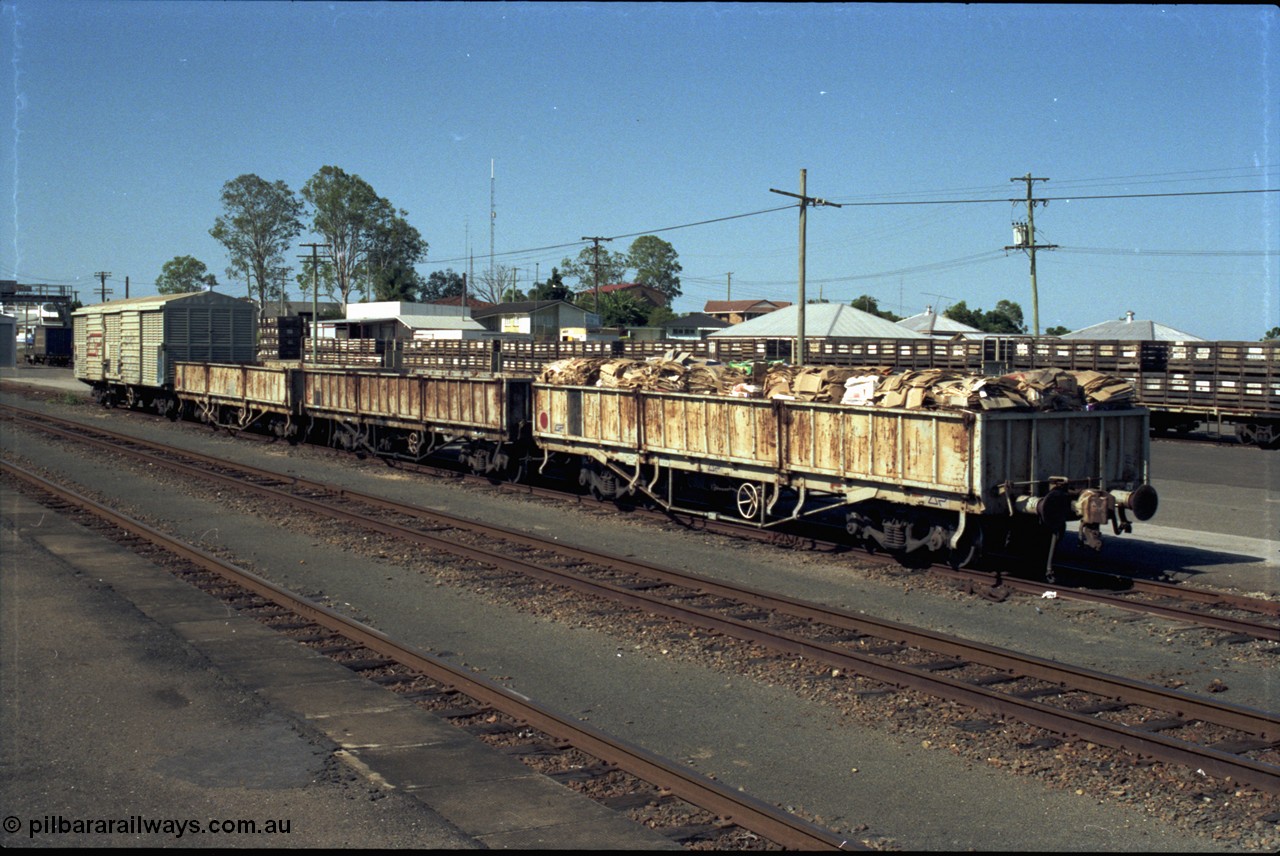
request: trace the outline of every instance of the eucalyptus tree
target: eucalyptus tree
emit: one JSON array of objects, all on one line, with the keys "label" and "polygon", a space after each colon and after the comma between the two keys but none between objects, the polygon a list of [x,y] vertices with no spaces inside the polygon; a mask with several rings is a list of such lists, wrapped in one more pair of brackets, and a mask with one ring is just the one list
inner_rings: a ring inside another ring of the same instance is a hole
[{"label": "eucalyptus tree", "polygon": [[424,302],[429,302],[443,300],[448,298],[461,296],[465,288],[465,281],[463,275],[455,272],[450,268],[443,271],[434,271],[427,278],[420,292],[420,299]]},{"label": "eucalyptus tree", "polygon": [[414,301],[419,299],[427,283],[416,269],[415,264],[425,259],[429,247],[417,229],[407,222],[407,212],[402,209],[378,223],[371,229],[369,248],[363,265],[365,278],[372,284],[373,292],[377,300]]},{"label": "eucalyptus tree", "polygon": [[389,277],[384,282],[392,286],[410,279],[406,270],[425,256],[427,245],[415,228],[408,224],[403,210],[397,211],[387,199],[378,196],[371,186],[357,175],[347,173],[339,167],[326,165],[304,184],[301,193],[308,204],[314,232],[328,245],[324,254],[332,264],[334,286],[341,301],[346,304],[363,279],[367,296],[378,276]]},{"label": "eucalyptus tree", "polygon": [[[564,258],[559,268],[562,277],[578,279],[578,285],[576,290],[580,293],[588,289],[593,289],[597,284],[601,286],[623,282],[629,267],[626,254],[608,250],[605,246],[599,248],[598,258],[595,244],[583,248],[575,259]],[[599,273],[597,281],[597,264]]]},{"label": "eucalyptus tree", "polygon": [[223,213],[217,217],[209,234],[227,248],[229,259],[226,274],[230,280],[249,279],[249,296],[263,306],[273,297],[278,297],[290,269],[285,262],[285,254],[292,242],[302,231],[302,203],[283,181],[269,182],[254,174],[245,174],[224,184],[221,195]]},{"label": "eucalyptus tree", "polygon": [[667,306],[682,293],[678,274],[682,271],[676,251],[670,243],[654,235],[639,236],[631,245],[627,255],[628,267],[635,270],[634,283],[651,287],[663,293],[666,297]]}]

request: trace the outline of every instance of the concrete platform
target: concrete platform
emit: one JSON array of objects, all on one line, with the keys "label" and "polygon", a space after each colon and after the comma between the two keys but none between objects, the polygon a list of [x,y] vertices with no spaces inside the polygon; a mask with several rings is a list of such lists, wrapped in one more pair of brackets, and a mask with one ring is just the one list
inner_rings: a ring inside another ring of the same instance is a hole
[{"label": "concrete platform", "polygon": [[[239,615],[160,568],[9,491],[0,500],[3,658],[0,662],[4,829],[1,846],[268,846],[563,849],[680,849],[677,845],[537,773],[371,682]],[[131,817],[289,819],[290,836],[165,834],[128,831],[59,832],[58,822]],[[325,780],[358,780],[359,785],[324,786]]]}]

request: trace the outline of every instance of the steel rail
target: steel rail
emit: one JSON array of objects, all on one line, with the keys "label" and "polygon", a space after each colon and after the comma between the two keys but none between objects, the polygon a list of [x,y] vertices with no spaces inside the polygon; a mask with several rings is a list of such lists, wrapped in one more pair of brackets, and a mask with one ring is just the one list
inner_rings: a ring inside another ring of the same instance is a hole
[{"label": "steel rail", "polygon": [[[655,597],[527,562],[380,521],[271,488],[130,450],[131,454],[303,506],[318,513],[336,515],[384,533],[417,541],[484,563],[556,582],[739,639],[838,666],[899,687],[911,687],[954,699],[980,710],[1013,717],[1058,733],[1072,734],[1090,741],[1191,766],[1219,776],[1231,776],[1273,792],[1280,792],[1280,768],[1222,751],[1019,698],[923,670],[897,665],[787,634],[763,630],[748,623],[665,602]],[[1013,661],[1039,679],[1067,684],[1076,680],[1079,689],[1230,727],[1258,736],[1264,742],[1275,742],[1280,723],[1273,714],[1201,700],[1161,688],[1082,670],[1064,669],[1063,665],[887,622],[876,622],[766,593],[754,592],[689,576],[670,569],[658,569],[671,579],[688,579],[695,588],[738,598],[755,597],[758,605],[776,608],[782,603],[835,620],[855,622],[853,628],[882,624],[892,635],[876,634],[1005,670]],[[440,518],[439,513],[395,502],[381,501],[405,512]],[[645,565],[616,557],[604,559],[637,571]],[[559,553],[566,552],[564,545],[521,535]],[[598,561],[601,557],[591,551],[570,551],[587,560]],[[285,482],[306,481],[283,475]],[[256,475],[269,472],[252,467]]]},{"label": "steel rail", "polygon": [[0,470],[69,502],[212,573],[216,573],[274,603],[427,676],[478,701],[661,788],[698,807],[787,848],[809,850],[862,849],[859,845],[748,795],[733,790],[633,744],[609,736],[590,726],[569,720],[530,699],[396,641],[377,630],[279,586],[259,576],[12,463],[0,459]]}]

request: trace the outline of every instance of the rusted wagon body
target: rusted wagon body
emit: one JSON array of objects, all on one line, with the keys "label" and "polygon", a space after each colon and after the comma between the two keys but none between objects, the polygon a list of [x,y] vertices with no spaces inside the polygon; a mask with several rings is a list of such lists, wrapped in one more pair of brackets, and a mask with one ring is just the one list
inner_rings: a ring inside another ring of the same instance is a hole
[{"label": "rusted wagon body", "polygon": [[908,551],[924,548],[968,551],[978,536],[973,519],[1033,522],[1055,537],[1068,520],[1080,520],[1085,542],[1098,545],[1100,524],[1111,521],[1118,532],[1127,530],[1126,510],[1143,519],[1154,513],[1155,495],[1149,484],[1148,413],[1141,409],[1077,411],[964,411],[869,407],[606,388],[534,385],[534,441],[545,451],[579,455],[591,462],[582,481],[604,497],[641,493],[670,509],[682,509],[681,475],[708,477],[721,493],[731,489],[736,516],[764,527],[843,509],[849,534],[874,540],[886,549]]},{"label": "rusted wagon body", "polygon": [[[270,432],[285,437],[294,437],[297,433],[298,403],[300,399],[300,370],[284,366],[180,362],[174,365],[173,394],[189,414],[207,423],[241,431],[265,419]],[[178,408],[170,408],[170,413],[176,418]]]},{"label": "rusted wagon body", "polygon": [[176,366],[174,392],[191,413],[204,421],[238,431],[260,423],[276,435],[293,440],[320,430],[333,446],[417,460],[450,447],[477,472],[490,472],[512,466],[518,456],[508,447],[527,442],[531,379],[498,375],[409,374],[343,369],[306,369],[284,365],[230,365],[185,362]]},{"label": "rusted wagon body", "polygon": [[441,375],[358,372],[347,370],[307,370],[302,381],[302,406],[312,419],[328,419],[336,432],[335,445],[416,459],[451,447],[476,473],[506,472],[517,466],[520,455],[514,447],[527,441],[531,379],[498,375]]}]

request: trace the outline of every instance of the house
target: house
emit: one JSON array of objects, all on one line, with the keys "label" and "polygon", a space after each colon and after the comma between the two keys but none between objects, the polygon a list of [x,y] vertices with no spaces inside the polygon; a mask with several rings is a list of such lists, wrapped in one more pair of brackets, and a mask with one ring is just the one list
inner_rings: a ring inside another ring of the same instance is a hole
[{"label": "house", "polygon": [[931,337],[947,339],[961,338],[966,339],[984,338],[990,334],[949,318],[935,313],[932,306],[927,306],[925,312],[897,321],[899,325]]},{"label": "house", "polygon": [[[600,286],[599,290],[600,296],[623,294],[633,297],[639,302],[653,306],[666,306],[669,301],[667,295],[658,289],[651,286],[635,283],[618,283]],[[578,292],[579,298],[594,295],[596,290],[591,287]]]},{"label": "house", "polygon": [[[904,338],[917,339],[928,338],[922,334],[845,304],[817,303],[805,306],[805,338]],[[799,310],[798,306],[789,306],[709,334],[712,339],[753,338],[795,339],[798,332]]]},{"label": "house", "polygon": [[729,322],[716,318],[704,313],[695,313],[679,318],[670,319],[658,326],[662,333],[662,338],[670,340],[688,340],[695,341],[705,339],[710,333],[730,327]]},{"label": "house", "polygon": [[1147,341],[1205,341],[1201,338],[1149,320],[1136,320],[1134,311],[1127,311],[1125,319],[1108,321],[1062,335],[1061,339],[1106,340]]},{"label": "house", "polygon": [[780,309],[791,306],[791,302],[753,299],[734,301],[730,300],[720,301],[711,300],[706,302],[703,312],[707,315],[724,321],[730,324],[738,324]]},{"label": "house", "polygon": [[472,318],[492,333],[514,334],[530,336],[534,342],[573,341],[585,341],[588,337],[588,329],[599,326],[598,316],[567,301],[559,300],[525,301],[498,304],[482,310],[472,310]]},{"label": "house", "polygon": [[483,338],[486,331],[484,326],[453,308],[425,304],[394,301],[348,304],[345,316],[339,319],[322,320],[319,325],[320,336],[342,339],[372,339],[376,340],[409,339],[470,339]]}]

